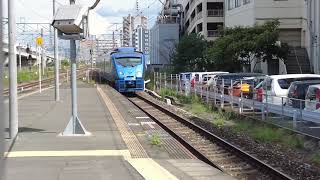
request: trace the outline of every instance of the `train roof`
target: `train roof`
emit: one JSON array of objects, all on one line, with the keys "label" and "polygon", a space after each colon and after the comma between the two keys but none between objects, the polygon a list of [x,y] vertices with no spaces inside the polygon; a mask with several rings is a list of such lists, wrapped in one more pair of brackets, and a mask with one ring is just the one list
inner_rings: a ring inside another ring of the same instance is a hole
[{"label": "train roof", "polygon": [[120,48],[116,48],[112,53],[111,51],[111,55],[115,53],[120,53],[118,52],[125,53],[141,53],[142,55],[142,52],[136,51],[136,48],[132,47],[118,47]]}]

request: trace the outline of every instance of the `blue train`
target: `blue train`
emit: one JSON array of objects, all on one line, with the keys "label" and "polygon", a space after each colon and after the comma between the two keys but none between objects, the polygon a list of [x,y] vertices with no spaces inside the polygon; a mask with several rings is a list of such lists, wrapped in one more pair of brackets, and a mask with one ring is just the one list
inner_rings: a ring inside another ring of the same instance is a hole
[{"label": "blue train", "polygon": [[132,47],[122,47],[116,49],[110,53],[110,59],[105,61],[104,64],[105,78],[110,82],[111,82],[114,87],[117,91],[126,93],[127,92],[135,92],[144,91],[145,84],[144,83],[144,74],[146,66],[145,65],[145,57],[143,53],[137,51]]}]

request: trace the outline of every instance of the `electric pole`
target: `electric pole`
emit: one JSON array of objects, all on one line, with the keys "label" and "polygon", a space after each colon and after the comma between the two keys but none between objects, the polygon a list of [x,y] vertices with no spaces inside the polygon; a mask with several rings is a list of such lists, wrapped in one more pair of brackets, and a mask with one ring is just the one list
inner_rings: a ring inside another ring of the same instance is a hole
[{"label": "electric pole", "polygon": [[9,55],[9,86],[10,90],[9,97],[9,136],[12,140],[13,139],[17,136],[18,132],[18,109],[17,88],[17,70],[16,49],[16,27],[15,6],[15,0],[8,0],[8,23]]},{"label": "electric pole", "polygon": [[[60,65],[58,57],[58,36],[57,29],[54,28],[54,51],[55,67],[55,101],[59,101],[60,100],[59,77],[59,65]],[[55,4],[56,4],[55,0],[53,0],[53,17],[55,14],[56,8]]]}]

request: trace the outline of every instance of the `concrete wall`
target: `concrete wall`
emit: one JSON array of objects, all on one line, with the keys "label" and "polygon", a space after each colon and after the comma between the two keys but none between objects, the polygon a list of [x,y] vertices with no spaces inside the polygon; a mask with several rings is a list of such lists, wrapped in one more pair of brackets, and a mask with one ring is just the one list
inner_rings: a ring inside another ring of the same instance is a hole
[{"label": "concrete wall", "polygon": [[226,0],[225,3],[225,25],[226,27],[243,26],[253,26],[255,23],[255,12],[254,5],[255,1],[253,1],[250,3],[234,9],[230,10],[228,10],[229,4],[228,5],[228,0]]},{"label": "concrete wall", "polygon": [[151,64],[170,64],[170,56],[171,54],[174,50],[175,44],[178,43],[179,39],[179,24],[156,24],[151,30],[151,54],[150,56]]}]

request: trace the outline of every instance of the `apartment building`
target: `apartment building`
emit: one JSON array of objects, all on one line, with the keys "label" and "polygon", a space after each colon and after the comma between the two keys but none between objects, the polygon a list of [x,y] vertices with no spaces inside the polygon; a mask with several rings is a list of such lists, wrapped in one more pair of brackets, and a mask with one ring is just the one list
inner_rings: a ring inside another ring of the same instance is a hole
[{"label": "apartment building", "polygon": [[224,0],[183,0],[182,4],[184,9],[184,28],[185,32],[190,33],[197,33],[201,34],[208,40],[215,40],[218,36],[218,30],[219,26],[224,26]]},{"label": "apartment building", "polygon": [[123,35],[122,40],[122,44],[123,42],[122,46],[132,46],[132,34],[134,29],[134,25],[135,17],[130,15],[130,13],[127,17],[123,17],[123,24],[122,37]]},{"label": "apartment building", "polygon": [[150,61],[149,63],[150,45],[150,30],[143,26],[144,25],[139,25],[134,29],[133,36],[133,47],[134,47],[139,51],[144,53],[146,58],[146,61],[149,65]]},{"label": "apartment building", "polygon": [[[260,24],[277,18],[280,22],[280,35],[279,39],[281,43],[287,43],[290,47],[290,53],[288,58],[285,65],[283,61],[276,62],[272,61],[269,63],[260,63],[255,67],[253,62],[250,70],[254,71],[258,70],[264,73],[269,74],[301,73],[310,71],[310,66],[306,49],[305,50],[306,38],[306,30],[304,14],[305,10],[305,2],[302,0],[225,0],[225,27],[246,26],[252,26],[256,24]],[[259,69],[253,69],[253,67],[257,68]]]}]

